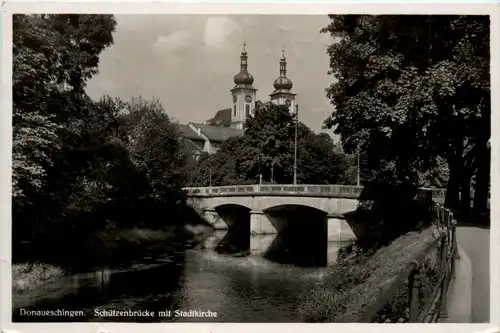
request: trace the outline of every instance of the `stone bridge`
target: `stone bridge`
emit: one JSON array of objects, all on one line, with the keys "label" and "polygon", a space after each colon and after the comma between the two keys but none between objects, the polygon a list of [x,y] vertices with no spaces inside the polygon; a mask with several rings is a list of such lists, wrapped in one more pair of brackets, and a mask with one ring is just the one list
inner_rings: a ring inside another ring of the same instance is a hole
[{"label": "stone bridge", "polygon": [[[248,232],[255,235],[279,233],[298,228],[302,232],[313,229],[327,231],[329,240],[348,239],[355,237],[355,233],[347,224],[342,214],[356,209],[358,203],[357,199],[363,188],[355,186],[331,185],[244,185],[238,186],[191,188],[184,188],[189,197],[188,202],[199,214],[217,229],[226,229],[241,230],[249,228]],[[302,228],[306,222],[309,228]]]},{"label": "stone bridge", "polygon": [[[240,230],[255,235],[271,234],[292,231],[304,234],[311,232],[320,232],[327,235],[328,241],[352,239],[361,230],[356,230],[356,226],[349,225],[344,217],[345,213],[356,210],[358,203],[358,198],[364,188],[359,186],[333,185],[274,185],[248,185],[213,187],[197,187],[184,189],[188,196],[188,202],[200,215],[217,229]],[[432,189],[433,197],[443,197],[445,191],[438,189]],[[431,189],[421,189],[427,192]]]},{"label": "stone bridge", "polygon": [[[360,227],[345,219],[344,214],[356,210],[363,187],[339,185],[274,185],[247,185],[216,187],[203,187],[183,188],[188,197],[188,204],[196,210],[199,215],[211,224],[215,229],[232,231],[231,234],[251,235],[249,241],[250,251],[254,253],[262,251],[266,253],[272,252],[274,248],[279,248],[283,240],[307,248],[316,247],[326,249],[328,241],[344,241],[355,238],[363,233]],[[446,191],[439,189],[421,189],[419,195],[436,198],[444,197]],[[282,237],[275,237],[278,233]]]}]

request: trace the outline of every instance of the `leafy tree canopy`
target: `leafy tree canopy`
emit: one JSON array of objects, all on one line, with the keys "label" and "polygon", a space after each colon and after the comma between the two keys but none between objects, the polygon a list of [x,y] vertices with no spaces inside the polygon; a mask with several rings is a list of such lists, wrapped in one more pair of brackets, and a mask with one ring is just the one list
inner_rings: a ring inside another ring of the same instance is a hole
[{"label": "leafy tree canopy", "polygon": [[[70,111],[77,117],[87,110],[88,100],[79,96],[68,103],[68,97],[72,93],[61,91],[61,84],[68,84],[73,91],[82,92],[85,82],[97,72],[98,58],[102,51],[113,43],[113,33],[116,23],[112,15],[73,15],[14,15],[13,21],[13,198],[24,198],[24,204],[30,200],[24,195],[26,191],[40,191],[45,181],[46,169],[52,166],[52,155],[60,150],[62,136],[68,135],[66,126]],[[84,107],[75,107],[80,104]]]},{"label": "leafy tree canopy", "polygon": [[476,168],[482,174],[490,173],[486,169],[488,164],[483,157],[488,155],[486,143],[490,135],[489,16],[399,15],[330,15],[331,23],[321,31],[332,36],[333,42],[327,49],[330,59],[330,73],[335,79],[326,92],[336,110],[325,122],[325,127],[334,129],[341,137],[344,148],[349,154],[359,148],[367,157],[372,179],[379,179],[419,182],[419,174],[428,172],[438,164],[438,156],[446,159],[450,174],[449,195],[457,197],[461,181],[463,198],[468,190],[467,182]]},{"label": "leafy tree canopy", "polygon": [[[200,186],[207,186],[211,181],[212,185],[224,185],[255,184],[259,182],[261,174],[263,182],[272,182],[287,184],[293,183],[296,117],[285,106],[267,105],[258,102],[254,114],[247,119],[245,132],[242,137],[232,138],[226,142],[216,154],[200,158],[200,162],[196,169],[197,174],[193,184]],[[339,151],[328,134],[315,134],[302,123],[297,123],[297,179],[298,183],[312,183],[316,184],[329,183],[349,182],[353,179],[346,179],[344,171],[347,167],[347,157]]]}]

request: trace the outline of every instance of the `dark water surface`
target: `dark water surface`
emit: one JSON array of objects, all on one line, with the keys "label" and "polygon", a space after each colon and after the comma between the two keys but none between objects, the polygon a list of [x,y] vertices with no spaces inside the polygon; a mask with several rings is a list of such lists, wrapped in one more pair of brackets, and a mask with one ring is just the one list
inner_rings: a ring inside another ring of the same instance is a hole
[{"label": "dark water surface", "polygon": [[[144,252],[144,256],[130,267],[125,269],[97,268],[92,272],[72,275],[45,287],[36,294],[23,295],[13,300],[13,321],[62,322],[74,321],[123,322],[149,322],[178,321],[201,322],[293,322],[300,321],[297,311],[301,296],[323,280],[328,266],[334,263],[341,243],[316,240],[293,239],[284,235],[254,236],[239,236],[219,231],[206,236],[195,245],[181,247],[168,244]],[[70,317],[68,312],[57,315],[46,313],[36,313],[32,310],[50,310],[81,311]],[[137,313],[113,316],[112,310],[143,311],[142,316]],[[176,310],[185,311],[184,316],[176,316]]]}]

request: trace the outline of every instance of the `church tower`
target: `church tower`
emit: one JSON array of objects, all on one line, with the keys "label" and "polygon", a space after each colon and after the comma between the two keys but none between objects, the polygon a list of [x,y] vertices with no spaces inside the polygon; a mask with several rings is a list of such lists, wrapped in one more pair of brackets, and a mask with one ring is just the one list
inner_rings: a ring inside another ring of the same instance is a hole
[{"label": "church tower", "polygon": [[246,47],[246,43],[244,43],[240,58],[241,59],[240,72],[235,75],[234,80],[235,85],[231,92],[233,100],[233,106],[231,114],[231,127],[239,129],[242,129],[246,119],[249,115],[253,113],[257,89],[253,88],[252,83],[253,85],[254,80],[253,76],[248,72],[248,68]]},{"label": "church tower", "polygon": [[295,112],[295,98],[296,94],[291,92],[293,85],[292,81],[286,76],[286,66],[287,64],[284,52],[286,51],[283,48],[282,55],[280,61],[280,75],[274,82],[274,86],[275,90],[270,94],[271,102],[277,105],[285,105],[289,108],[290,112]]}]

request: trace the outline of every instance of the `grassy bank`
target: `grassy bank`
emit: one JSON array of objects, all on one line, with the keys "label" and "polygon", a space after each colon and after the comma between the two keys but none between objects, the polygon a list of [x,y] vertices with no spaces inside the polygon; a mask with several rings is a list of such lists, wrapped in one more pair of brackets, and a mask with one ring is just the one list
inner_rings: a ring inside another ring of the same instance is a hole
[{"label": "grassy bank", "polygon": [[[412,232],[400,237],[387,246],[375,251],[362,253],[356,246],[351,246],[341,251],[341,259],[331,270],[324,282],[316,287],[305,295],[298,311],[305,322],[361,322],[365,309],[380,297],[396,280],[411,261],[420,255],[435,238],[432,229],[428,228],[420,232]],[[381,314],[382,321],[393,321],[392,317],[396,317],[396,321],[402,322],[406,316],[407,309],[404,297],[407,297],[407,291],[402,290],[393,298],[385,308],[391,315],[390,319],[387,314]]]},{"label": "grassy bank", "polygon": [[54,265],[39,263],[25,263],[23,264],[12,264],[12,291],[13,295],[34,290],[40,286],[48,282],[54,281],[63,276],[65,271],[60,267]]},{"label": "grassy bank", "polygon": [[[87,246],[82,251],[86,256],[87,264],[105,264],[108,262],[113,262],[118,258],[123,258],[127,259],[137,253],[143,248],[155,244],[166,242],[180,242],[192,239],[196,236],[207,232],[209,228],[203,225],[172,226],[156,230],[142,228],[120,229],[109,229],[96,232],[92,236],[87,242]],[[12,289],[13,295],[29,292],[35,290],[44,284],[52,282],[65,275],[66,271],[63,264],[31,263],[17,263],[12,265]]]},{"label": "grassy bank", "polygon": [[209,227],[202,225],[183,225],[181,226],[171,226],[154,230],[145,228],[117,229],[107,229],[96,232],[90,240],[90,242],[98,242],[100,246],[104,246],[106,249],[111,250],[126,244],[133,246],[143,246],[155,243],[169,241],[183,241],[208,231]]}]

